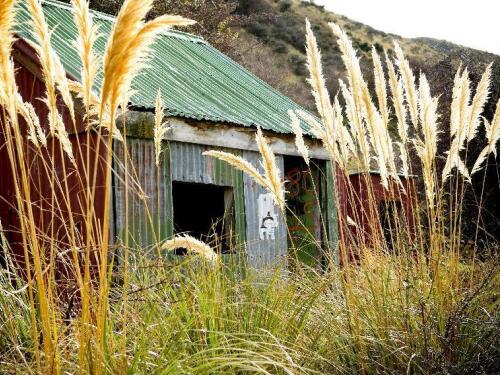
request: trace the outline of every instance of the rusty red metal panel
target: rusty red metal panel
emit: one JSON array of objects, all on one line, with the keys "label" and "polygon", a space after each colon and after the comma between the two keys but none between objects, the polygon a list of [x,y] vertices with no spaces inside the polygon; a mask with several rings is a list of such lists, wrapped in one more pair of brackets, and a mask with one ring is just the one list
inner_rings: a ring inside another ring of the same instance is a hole
[{"label": "rusty red metal panel", "polygon": [[[394,181],[390,182],[387,190],[383,187],[381,177],[376,174],[358,174],[347,176],[341,173],[337,176],[337,187],[339,191],[340,206],[339,211],[342,216],[340,223],[342,260],[354,261],[359,257],[355,252],[356,245],[362,244],[370,247],[377,236],[381,236],[380,226],[373,226],[373,220],[381,220],[380,206],[383,201],[397,202],[401,203],[405,221],[410,239],[415,237],[415,206],[416,202],[415,185],[412,179],[406,179],[401,177],[402,187]],[[346,221],[348,217],[358,225],[351,225]]]},{"label": "rusty red metal panel", "polygon": [[[78,242],[85,237],[85,216],[87,205],[85,192],[89,185],[94,192],[93,208],[95,213],[92,233],[100,233],[104,215],[106,142],[106,137],[100,135],[95,131],[86,132],[82,116],[76,115],[76,123],[72,122],[68,111],[61,102],[57,104],[68,132],[76,162],[74,166],[61,150],[59,142],[50,136],[47,148],[42,151],[35,150],[26,138],[26,125],[20,117],[20,127],[23,138],[23,151],[30,182],[30,200],[33,210],[39,238],[44,249],[49,249],[52,241],[57,242],[57,248],[61,250],[69,247],[69,235],[65,229],[71,215],[76,229]],[[21,238],[19,218],[17,212],[12,169],[5,145],[5,125],[0,122],[0,217],[10,243],[17,258],[22,259],[24,254]],[[16,42],[14,51],[17,85],[23,100],[31,103],[40,119],[41,125],[48,135],[48,112],[45,103],[39,100],[45,96],[45,85],[41,79],[38,67],[29,46],[25,46],[20,42]],[[56,171],[52,179],[52,170]]]}]

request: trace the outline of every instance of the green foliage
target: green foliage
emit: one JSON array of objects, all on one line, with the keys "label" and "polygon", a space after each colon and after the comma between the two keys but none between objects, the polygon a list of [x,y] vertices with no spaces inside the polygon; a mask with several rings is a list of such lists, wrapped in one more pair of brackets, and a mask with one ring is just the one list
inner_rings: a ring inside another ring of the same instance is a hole
[{"label": "green foliage", "polygon": [[[499,309],[498,290],[500,280],[494,261],[463,266],[456,284],[450,258],[444,257],[436,276],[426,264],[409,257],[376,255],[366,257],[361,265],[319,274],[312,270],[292,274],[279,269],[254,271],[247,269],[243,273],[231,263],[214,268],[196,259],[182,259],[162,265],[145,258],[131,258],[128,268],[117,268],[118,275],[127,272],[130,286],[125,301],[119,284],[112,291],[112,305],[107,328],[108,372],[138,374],[163,373],[230,374],[271,373],[276,374],[351,373],[493,373],[497,370]],[[6,290],[0,289],[0,336],[3,371],[28,371],[31,362],[29,334],[29,310],[22,300],[27,298],[26,289],[8,302],[9,310],[5,310]],[[61,343],[62,351],[66,353],[63,369],[69,372],[76,372],[77,358],[70,329],[76,321],[68,325],[68,339]],[[472,270],[476,275],[473,285],[468,282]]]},{"label": "green foliage", "polygon": [[273,51],[277,53],[283,54],[287,54],[289,50],[287,44],[281,41],[275,41],[273,44]]},{"label": "green foliage", "polygon": [[278,8],[280,12],[285,12],[289,10],[290,10],[291,6],[292,6],[292,2],[289,0],[280,0],[278,4]]},{"label": "green foliage", "polygon": [[269,34],[269,30],[267,26],[263,24],[259,23],[256,23],[249,26],[248,26],[247,30],[252,34],[258,37],[259,39],[264,40],[268,40]]},{"label": "green foliage", "polygon": [[308,72],[305,64],[306,62],[305,58],[301,55],[295,54],[293,54],[289,56],[288,60],[291,67],[293,71],[296,75],[302,76],[306,76]]}]

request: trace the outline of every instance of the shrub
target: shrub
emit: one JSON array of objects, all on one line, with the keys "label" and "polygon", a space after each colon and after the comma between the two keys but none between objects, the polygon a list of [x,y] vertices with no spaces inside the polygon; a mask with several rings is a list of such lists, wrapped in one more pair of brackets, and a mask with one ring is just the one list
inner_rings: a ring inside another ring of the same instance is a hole
[{"label": "shrub", "polygon": [[268,26],[265,25],[260,23],[253,23],[247,27],[247,30],[252,34],[263,40],[267,40],[269,36],[269,30]]},{"label": "shrub", "polygon": [[286,43],[278,40],[273,43],[273,51],[278,52],[276,53],[284,54],[288,53],[288,47]]},{"label": "shrub", "polygon": [[285,12],[289,10],[291,8],[292,4],[291,0],[280,0],[280,1],[278,4],[278,8],[280,12]]}]

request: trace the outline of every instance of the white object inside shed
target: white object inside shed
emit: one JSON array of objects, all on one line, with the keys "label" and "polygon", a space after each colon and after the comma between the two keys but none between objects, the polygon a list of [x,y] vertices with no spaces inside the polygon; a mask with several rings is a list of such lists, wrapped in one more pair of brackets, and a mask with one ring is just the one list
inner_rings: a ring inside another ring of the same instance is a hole
[{"label": "white object inside shed", "polygon": [[258,208],[259,228],[260,240],[275,240],[275,228],[277,228],[279,223],[278,220],[278,216],[276,213],[277,208],[274,201],[272,194],[268,193],[264,194],[260,194],[258,198]]}]

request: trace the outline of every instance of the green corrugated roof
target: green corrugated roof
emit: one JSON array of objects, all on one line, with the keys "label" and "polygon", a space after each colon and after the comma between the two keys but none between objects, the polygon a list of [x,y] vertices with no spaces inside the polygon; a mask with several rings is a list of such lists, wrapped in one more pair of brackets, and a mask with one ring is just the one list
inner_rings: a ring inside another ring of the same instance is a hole
[{"label": "green corrugated roof", "polygon": [[[225,122],[247,126],[260,126],[264,129],[287,133],[291,132],[287,110],[292,109],[302,109],[301,107],[213,47],[200,37],[176,31],[165,31],[154,44],[149,65],[134,81],[132,87],[136,91],[131,100],[131,106],[149,109],[154,108],[157,91],[161,89],[168,115],[218,122]],[[53,45],[68,73],[77,78],[80,77],[81,64],[73,44],[77,34],[71,9],[68,5],[55,1],[43,1],[43,7],[46,19],[53,33],[52,40]],[[30,14],[22,3],[19,7],[17,31],[18,35],[31,40]],[[93,11],[93,20],[102,35],[108,36],[115,20],[114,17]],[[102,56],[107,38],[101,37],[96,44],[96,53]],[[102,76],[97,77],[97,85],[101,84]]]}]

